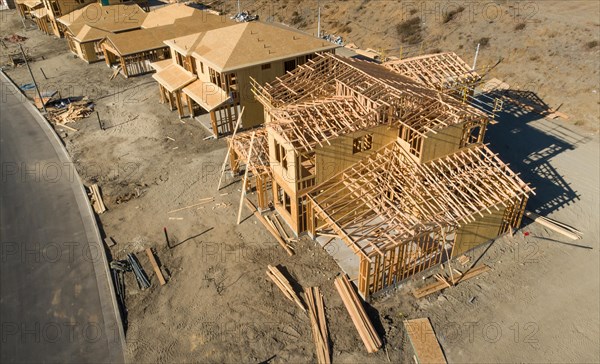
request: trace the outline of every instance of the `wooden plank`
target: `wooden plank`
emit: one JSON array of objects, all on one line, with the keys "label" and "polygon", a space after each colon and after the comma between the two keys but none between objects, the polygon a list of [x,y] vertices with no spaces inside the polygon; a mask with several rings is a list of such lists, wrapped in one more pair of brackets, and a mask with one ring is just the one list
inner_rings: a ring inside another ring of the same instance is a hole
[{"label": "wooden plank", "polygon": [[421,364],[440,363],[444,364],[447,363],[446,359],[438,341],[428,318],[418,318],[420,319],[406,320],[405,319],[404,324],[419,363]]},{"label": "wooden plank", "polygon": [[146,253],[152,266],[155,273],[159,281],[161,286],[166,284],[165,278],[164,277],[157,263],[151,248],[146,248]]},{"label": "wooden plank", "polygon": [[[421,288],[414,291],[413,294],[417,299],[442,290],[448,287],[447,283],[443,283],[438,281],[430,285]],[[486,265],[481,265],[476,268],[472,268],[457,279],[455,285],[465,280],[467,280],[488,271],[492,268]]]},{"label": "wooden plank", "polygon": [[273,281],[281,290],[288,299],[296,303],[297,306],[304,312],[306,312],[304,305],[285,276],[274,266],[268,265],[267,274]]},{"label": "wooden plank", "polygon": [[335,279],[334,284],[362,340],[369,353],[376,352],[382,346],[382,342],[369,319],[359,298],[346,275],[341,275]]},{"label": "wooden plank", "polygon": [[544,217],[529,211],[525,211],[525,216],[537,223],[538,223],[546,227],[567,237],[573,240],[577,240],[582,238],[582,236],[577,234],[577,230],[571,228],[567,228],[564,224],[556,222]]},{"label": "wooden plank", "polygon": [[290,247],[269,224],[252,203],[245,197],[245,201],[248,207],[252,210],[254,214],[259,220],[275,238],[279,244],[283,247],[289,256],[295,255],[293,251]]}]

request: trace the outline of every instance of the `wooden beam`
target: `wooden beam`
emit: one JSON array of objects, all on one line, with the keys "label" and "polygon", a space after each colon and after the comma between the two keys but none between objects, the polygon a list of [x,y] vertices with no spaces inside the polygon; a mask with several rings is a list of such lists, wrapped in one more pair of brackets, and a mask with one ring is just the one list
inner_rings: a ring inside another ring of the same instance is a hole
[{"label": "wooden beam", "polygon": [[151,249],[152,248],[146,248],[146,253],[155,273],[159,281],[161,286],[166,284],[165,278],[164,277],[157,263],[154,255]]}]

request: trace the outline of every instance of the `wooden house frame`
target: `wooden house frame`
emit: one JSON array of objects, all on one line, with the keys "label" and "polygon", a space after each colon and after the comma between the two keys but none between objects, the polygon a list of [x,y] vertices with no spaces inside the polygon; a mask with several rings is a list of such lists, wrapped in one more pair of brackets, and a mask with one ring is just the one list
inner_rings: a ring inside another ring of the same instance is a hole
[{"label": "wooden house frame", "polygon": [[39,9],[45,7],[41,0],[16,0],[15,2],[16,8],[20,16],[24,19],[29,18],[33,18],[32,14],[31,14],[34,10]]},{"label": "wooden house frame", "polygon": [[335,234],[359,257],[358,290],[365,297],[462,253],[519,225],[528,196],[533,191],[493,153],[485,145],[479,144],[464,148],[455,153],[424,163],[416,162],[397,141],[319,185],[318,189],[309,194],[308,214],[309,230],[312,235]]},{"label": "wooden house frame", "polygon": [[[168,101],[172,110],[176,108],[180,118],[188,115],[195,118],[204,109],[210,116],[209,130],[217,137],[233,133],[234,125],[241,108],[245,110],[242,121],[242,128],[246,129],[256,127],[264,122],[264,107],[254,99],[250,91],[252,78],[262,84],[272,81],[312,58],[319,52],[331,52],[339,46],[295,30],[277,25],[257,22],[235,24],[173,39],[163,42],[170,47],[172,61],[176,66],[165,68],[161,63],[156,65],[157,73],[153,76],[159,83],[159,91],[162,101]],[[163,81],[173,77],[166,73],[182,73],[182,69],[196,75],[175,88]]]},{"label": "wooden house frame", "polygon": [[[276,211],[297,235],[306,231],[314,238],[328,237],[324,244],[337,240],[356,257],[355,268],[359,291],[365,298],[410,276],[462,253],[519,225],[528,196],[534,192],[494,154],[482,142],[491,117],[469,104],[432,86],[373,63],[324,54],[266,85],[254,84],[253,93],[265,109],[266,146],[260,146],[268,156],[268,164],[260,163],[268,172],[260,172],[271,179],[273,203]],[[244,148],[229,143],[232,170],[240,163],[236,154]],[[260,191],[259,195],[266,196],[268,191]],[[256,190],[265,187],[255,183]]]},{"label": "wooden house frame", "polygon": [[383,63],[385,67],[410,78],[422,84],[441,91],[460,88],[466,86],[471,88],[478,84],[481,80],[481,76],[461,59],[459,56],[452,52],[432,54],[390,61]]},{"label": "wooden house frame", "polygon": [[57,19],[58,23],[64,27],[63,33],[68,43],[71,52],[87,63],[91,63],[103,60],[105,55],[100,43],[105,38],[109,35],[131,31],[140,29],[147,14],[140,6],[134,3],[111,5],[102,5],[98,3],[93,3],[74,11]]},{"label": "wooden house frame", "polygon": [[51,25],[48,16],[46,7],[40,7],[30,12],[32,18],[40,30],[47,35],[52,35],[52,30]]}]

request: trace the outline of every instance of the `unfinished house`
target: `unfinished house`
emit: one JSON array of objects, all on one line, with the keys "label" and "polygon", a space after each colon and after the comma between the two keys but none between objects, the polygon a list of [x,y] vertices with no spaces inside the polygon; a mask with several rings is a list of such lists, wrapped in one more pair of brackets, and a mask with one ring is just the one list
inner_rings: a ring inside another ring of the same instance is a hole
[{"label": "unfinished house", "polygon": [[116,34],[134,30],[140,28],[147,15],[140,6],[136,4],[120,5],[109,5],[105,6],[98,3],[93,3],[59,18],[57,21],[65,27],[64,34],[69,46],[71,52],[87,63],[92,63],[104,59],[104,53],[99,43],[110,34]]},{"label": "unfinished house", "polygon": [[45,7],[41,0],[16,0],[15,2],[17,11],[22,18],[32,18],[32,11]]},{"label": "unfinished house", "polygon": [[98,0],[43,0],[43,4],[47,11],[47,20],[50,24],[50,28],[53,34],[58,37],[62,37],[64,30],[64,26],[57,21],[62,16],[66,15],[74,11],[84,7],[89,4],[96,2]]},{"label": "unfinished house", "polygon": [[36,24],[39,30],[40,30],[47,35],[52,35],[52,28],[49,20],[48,13],[47,9],[43,6],[31,11],[30,14],[32,19]]},{"label": "unfinished house", "polygon": [[[261,173],[261,183],[247,184],[256,190],[270,185],[272,201],[276,211],[296,235],[306,232],[324,246],[333,245],[334,257],[346,273],[357,282],[358,291],[366,298],[409,277],[473,248],[519,225],[531,189],[496,156],[482,141],[491,116],[458,98],[377,64],[329,55],[322,55],[264,87],[256,84],[254,93],[265,109],[266,148],[267,157],[247,161],[237,153],[257,147],[248,142],[248,132],[239,134],[229,141],[232,170],[247,162],[250,173]],[[268,196],[269,191],[263,190],[256,195]]]},{"label": "unfinished house", "polygon": [[182,4],[173,4],[152,11],[147,14],[139,29],[135,30],[107,35],[100,43],[107,66],[121,69],[120,73],[125,77],[135,76],[155,71],[150,65],[151,63],[171,58],[171,52],[168,45],[163,41],[197,33],[228,26],[235,23],[221,16],[198,10]]},{"label": "unfinished house", "polygon": [[170,40],[164,43],[169,46],[172,56],[172,62],[160,62],[155,65],[157,72],[153,77],[158,81],[161,102],[168,102],[171,110],[177,109],[180,117],[188,116],[194,117],[207,113],[211,118],[198,118],[216,137],[232,132],[240,109],[244,108],[242,128],[251,128],[264,123],[264,107],[251,96],[251,78],[260,85],[272,81],[311,59],[319,52],[331,52],[339,46],[287,27],[259,22],[246,22]]}]

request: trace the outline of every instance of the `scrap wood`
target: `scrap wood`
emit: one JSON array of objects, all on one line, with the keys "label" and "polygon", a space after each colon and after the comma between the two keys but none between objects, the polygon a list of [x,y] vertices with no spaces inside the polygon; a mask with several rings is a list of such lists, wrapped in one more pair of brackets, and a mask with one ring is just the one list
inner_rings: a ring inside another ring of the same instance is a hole
[{"label": "scrap wood", "polygon": [[292,301],[304,312],[306,312],[306,308],[294,290],[290,283],[277,267],[272,266],[268,265],[267,275],[280,289],[287,298]]},{"label": "scrap wood", "polygon": [[526,210],[524,215],[530,219],[554,231],[564,235],[574,240],[582,239],[582,234],[579,230],[557,221],[546,217],[541,216],[537,214]]},{"label": "scrap wood", "polygon": [[62,124],[56,124],[56,125],[64,128],[69,130],[77,132],[79,130],[74,128],[73,128],[69,126]]},{"label": "scrap wood", "polygon": [[420,319],[404,320],[404,324],[417,358],[419,363],[447,363],[447,362],[435,333],[428,318],[418,318]]},{"label": "scrap wood", "polygon": [[244,200],[249,208],[258,219],[276,239],[279,244],[285,249],[289,256],[294,255],[294,252],[290,246],[281,238],[277,232],[261,214],[254,205],[251,201],[246,198]]},{"label": "scrap wood", "polygon": [[469,256],[463,255],[459,257],[458,256],[457,261],[463,266],[464,266],[468,264],[470,262],[471,258]]},{"label": "scrap wood", "polygon": [[359,334],[369,353],[377,352],[382,345],[382,341],[373,326],[357,294],[349,281],[347,276],[344,274],[337,277],[334,282],[336,288]]},{"label": "scrap wood", "polygon": [[82,119],[89,116],[93,110],[93,104],[86,100],[83,101],[68,103],[68,107],[61,109],[51,108],[48,113],[49,119],[55,123],[62,125]]},{"label": "scrap wood", "polygon": [[115,68],[115,70],[111,76],[109,80],[113,80],[119,73],[120,72],[122,67],[119,64],[119,66]]},{"label": "scrap wood", "polygon": [[152,266],[155,273],[159,281],[160,285],[165,285],[166,283],[165,279],[158,265],[154,255],[151,249],[152,248],[146,248],[146,253]]},{"label": "scrap wood", "polygon": [[90,187],[91,195],[91,199],[92,205],[95,211],[99,214],[103,213],[107,210],[103,202],[100,190],[97,184],[92,184]]},{"label": "scrap wood", "polygon": [[[429,285],[413,291],[414,297],[418,299],[426,296],[449,287],[447,284],[439,281]],[[455,283],[455,285],[463,281],[474,277],[482,273],[489,271],[491,268],[485,264],[474,268],[469,269],[466,273],[462,273]]]},{"label": "scrap wood", "polygon": [[317,361],[320,364],[327,364],[331,363],[331,358],[328,331],[325,315],[323,297],[320,291],[319,287],[308,287],[305,291],[305,296],[308,307],[308,312],[311,322],[311,326],[313,338],[316,347]]},{"label": "scrap wood", "polygon": [[204,198],[199,200],[200,202],[195,204],[184,207],[178,209],[172,210],[166,213],[168,214],[184,210],[195,207],[201,205],[209,203],[214,201],[214,197],[207,197],[209,198]]}]

